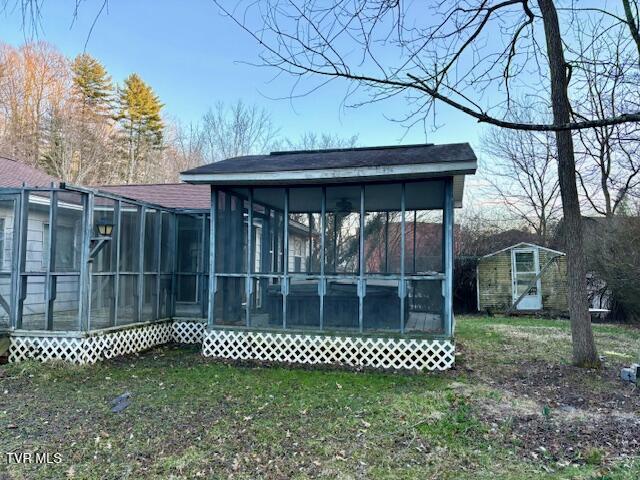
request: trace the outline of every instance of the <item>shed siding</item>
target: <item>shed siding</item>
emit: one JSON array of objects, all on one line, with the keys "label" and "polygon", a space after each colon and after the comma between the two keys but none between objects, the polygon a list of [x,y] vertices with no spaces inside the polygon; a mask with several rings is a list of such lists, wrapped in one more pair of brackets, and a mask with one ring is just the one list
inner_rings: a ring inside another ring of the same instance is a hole
[{"label": "shed siding", "polygon": [[[543,310],[563,312],[568,312],[566,271],[566,256],[562,256],[555,259],[542,276],[541,282]],[[556,255],[555,253],[540,249],[539,252],[540,264],[540,268],[544,267],[550,259]]]},{"label": "shed siding", "polygon": [[508,250],[492,256],[479,259],[478,266],[479,310],[488,310],[505,311],[511,303],[512,298],[511,257],[511,251]]},{"label": "shed siding", "polygon": [[[481,258],[478,263],[478,296],[479,302],[478,309],[482,311],[487,309],[499,312],[503,312],[507,310],[513,301],[512,294],[511,249],[489,257]],[[543,274],[541,280],[541,287],[543,311],[550,311],[565,313],[567,309],[566,256],[561,256],[554,261]],[[543,249],[539,249],[539,262],[541,270],[552,257],[557,254]]]}]

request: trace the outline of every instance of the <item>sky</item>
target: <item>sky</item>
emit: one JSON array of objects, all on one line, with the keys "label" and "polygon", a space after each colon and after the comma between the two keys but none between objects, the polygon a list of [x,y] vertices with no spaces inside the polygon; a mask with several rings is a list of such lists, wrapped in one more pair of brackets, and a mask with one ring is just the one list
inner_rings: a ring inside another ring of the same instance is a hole
[{"label": "sky", "polygon": [[263,107],[270,113],[282,136],[295,139],[305,132],[336,134],[344,138],[357,135],[361,146],[405,144],[429,142],[435,143],[468,142],[477,147],[480,128],[475,121],[444,106],[438,109],[438,130],[415,127],[408,131],[404,126],[389,119],[402,117],[407,111],[405,100],[400,97],[384,102],[354,108],[345,106],[346,82],[335,82],[302,98],[288,99],[292,79],[275,76],[275,70],[248,64],[258,62],[259,47],[250,36],[221,14],[213,2],[204,0],[181,2],[163,0],[109,1],[107,9],[101,14],[92,31],[91,26],[102,3],[98,0],[81,1],[78,16],[74,21],[75,0],[47,0],[43,2],[40,24],[35,35],[31,28],[23,28],[21,11],[11,7],[11,0],[7,11],[0,13],[0,41],[17,46],[33,38],[51,43],[67,56],[72,57],[85,50],[103,63],[115,81],[120,82],[134,71],[151,85],[165,105],[164,112],[166,116],[186,123],[197,120],[217,101],[232,103],[239,99]]}]

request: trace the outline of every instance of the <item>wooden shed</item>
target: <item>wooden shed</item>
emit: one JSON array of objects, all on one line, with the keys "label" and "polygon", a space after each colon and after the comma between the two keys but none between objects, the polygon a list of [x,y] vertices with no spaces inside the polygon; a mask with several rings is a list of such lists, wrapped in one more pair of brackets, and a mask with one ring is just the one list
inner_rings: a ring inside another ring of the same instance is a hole
[{"label": "wooden shed", "polygon": [[[546,312],[560,314],[568,312],[566,272],[566,257],[564,253],[534,244],[522,242],[479,258],[477,269],[477,302],[479,311],[505,312],[509,310],[524,312]],[[516,303],[515,307],[511,308]]]}]

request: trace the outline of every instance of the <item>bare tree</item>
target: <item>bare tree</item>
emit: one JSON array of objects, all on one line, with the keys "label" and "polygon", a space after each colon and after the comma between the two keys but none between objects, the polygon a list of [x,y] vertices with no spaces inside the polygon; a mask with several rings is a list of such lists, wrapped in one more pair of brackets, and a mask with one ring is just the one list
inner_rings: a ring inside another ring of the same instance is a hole
[{"label": "bare tree", "polygon": [[169,124],[166,134],[166,145],[163,151],[163,162],[164,168],[160,169],[156,172],[157,176],[154,181],[163,182],[173,182],[178,181],[180,172],[196,167],[205,163],[206,153],[206,146],[205,135],[202,126],[198,123],[181,124],[178,120]]},{"label": "bare tree", "polygon": [[352,148],[357,146],[358,142],[358,135],[353,135],[349,137],[341,137],[337,134],[325,133],[319,134],[312,132],[304,132],[296,141],[286,137],[284,143],[284,147],[290,150],[315,150],[337,148]]},{"label": "bare tree", "polygon": [[489,186],[486,190],[488,196],[503,204],[518,218],[539,237],[544,244],[548,242],[552,224],[557,221],[561,215],[559,184],[556,169],[556,150],[553,134],[549,132],[542,132],[511,130],[492,127],[482,137],[482,149],[488,158],[482,165],[482,176]]},{"label": "bare tree", "polygon": [[[599,365],[587,304],[582,221],[576,178],[572,131],[640,120],[638,107],[606,118],[572,119],[570,69],[572,65],[603,60],[571,55],[567,61],[561,26],[558,9],[554,0],[433,0],[428,10],[423,3],[399,2],[383,0],[357,1],[336,0],[326,5],[310,0],[284,2],[274,1],[245,3],[245,9],[236,8],[233,12],[216,2],[240,26],[257,40],[263,49],[262,62],[291,74],[298,86],[303,77],[316,78],[320,83],[339,78],[351,81],[355,91],[364,90],[372,95],[369,100],[379,100],[405,94],[415,107],[407,116],[421,122],[433,114],[437,100],[482,122],[509,129],[556,132],[557,163],[566,232],[573,239],[567,250],[569,295],[568,299],[572,330],[574,363],[585,366]],[[513,92],[516,88],[520,93],[527,89],[550,104],[553,121],[545,123],[528,123],[509,120]],[[637,23],[633,16],[613,15],[598,9],[578,9],[572,6],[567,15],[606,16],[608,28],[624,29],[636,40]],[[562,17],[562,29],[566,32],[572,25]],[[627,48],[635,45],[631,40]]]},{"label": "bare tree", "polygon": [[[636,195],[640,181],[640,127],[638,123],[615,124],[577,131],[577,171],[579,182],[587,207],[600,215],[613,216],[631,195]],[[573,114],[576,119],[595,118],[604,119],[628,110],[640,104],[640,97],[636,83],[630,84],[628,79],[634,77],[634,58],[625,47],[627,40],[622,31],[604,31],[597,25],[590,25],[578,31],[576,44],[579,51],[586,52],[592,58],[609,58],[607,63],[585,63],[577,66],[574,73],[578,93],[573,108]],[[595,38],[593,32],[599,32]]]},{"label": "bare tree", "polygon": [[25,44],[18,49],[0,43],[0,69],[3,73],[0,83],[0,136],[1,148],[7,153],[33,166],[37,165],[40,160],[47,116],[53,111],[60,111],[64,102],[68,95],[70,78],[68,62],[65,57],[52,47],[44,42]]},{"label": "bare tree", "polygon": [[219,102],[205,114],[202,120],[202,125],[207,153],[207,160],[212,162],[227,158],[231,158],[243,155],[262,153],[269,151],[274,143],[278,134],[270,115],[266,110],[260,108],[255,105],[249,106],[240,100],[227,107],[223,102]]}]

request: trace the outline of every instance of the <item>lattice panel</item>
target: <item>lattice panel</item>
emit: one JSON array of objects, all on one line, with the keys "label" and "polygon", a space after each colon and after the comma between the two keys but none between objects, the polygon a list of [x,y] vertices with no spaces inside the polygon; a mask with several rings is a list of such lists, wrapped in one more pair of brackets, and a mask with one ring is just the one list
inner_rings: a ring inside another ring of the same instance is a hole
[{"label": "lattice panel", "polygon": [[451,368],[455,361],[455,348],[453,342],[449,340],[379,338],[272,333],[219,330],[204,333],[203,344],[203,356],[235,360],[253,360],[294,364],[334,364],[398,370],[445,370]]},{"label": "lattice panel", "polygon": [[29,359],[36,359],[44,362],[54,360],[62,360],[74,363],[85,363],[85,351],[84,338],[48,337],[41,336],[41,337],[26,336],[22,337],[12,336],[10,340],[9,361],[13,363]]},{"label": "lattice panel", "polygon": [[77,364],[94,363],[101,360],[138,352],[169,342],[172,338],[172,328],[170,323],[164,322],[100,334],[89,337],[80,337],[12,336],[9,355],[9,362],[17,362],[28,359],[34,359],[42,361],[62,360]]},{"label": "lattice panel", "polygon": [[165,344],[171,341],[172,337],[172,330],[170,322],[163,322],[130,329],[115,331],[104,334],[92,336],[86,339],[86,363],[94,363],[97,361],[147,350],[155,346]]},{"label": "lattice panel", "polygon": [[173,341],[177,343],[190,344],[201,343],[206,326],[203,322],[187,321],[174,321],[172,325],[173,337]]}]

